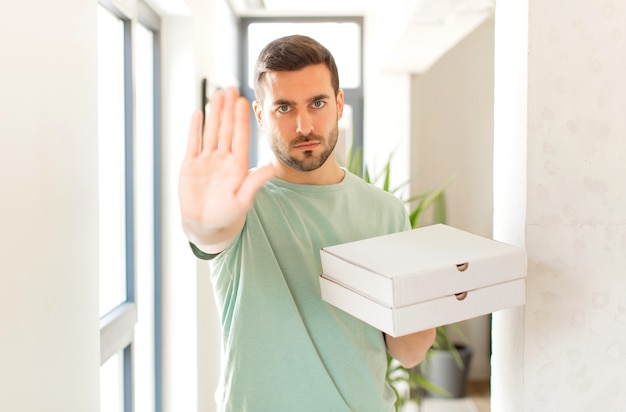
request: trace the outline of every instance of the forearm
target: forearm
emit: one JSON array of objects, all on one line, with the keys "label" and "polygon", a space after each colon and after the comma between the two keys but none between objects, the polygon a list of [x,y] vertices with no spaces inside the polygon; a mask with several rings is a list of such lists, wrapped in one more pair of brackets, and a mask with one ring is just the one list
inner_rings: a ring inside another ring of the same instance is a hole
[{"label": "forearm", "polygon": [[399,361],[405,367],[410,368],[420,363],[425,357],[428,350],[433,344],[436,334],[436,330],[434,328],[399,337],[393,337],[385,334],[385,340],[387,348],[392,357]]},{"label": "forearm", "polygon": [[182,227],[189,241],[194,244],[197,248],[206,253],[220,253],[227,247],[241,230],[245,222],[245,215],[239,224],[224,228],[212,228],[197,222],[182,219]]}]

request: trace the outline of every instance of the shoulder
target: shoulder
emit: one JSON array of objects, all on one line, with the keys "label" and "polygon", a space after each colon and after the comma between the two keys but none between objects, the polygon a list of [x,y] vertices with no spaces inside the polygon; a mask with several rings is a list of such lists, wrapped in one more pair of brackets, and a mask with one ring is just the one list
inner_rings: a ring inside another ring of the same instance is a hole
[{"label": "shoulder", "polygon": [[393,205],[401,207],[404,207],[404,202],[399,198],[393,194],[378,187],[373,184],[367,182],[363,179],[355,175],[350,172],[346,171],[346,184],[350,189],[355,191],[355,194],[360,195],[374,199],[389,205]]},{"label": "shoulder", "polygon": [[351,215],[355,216],[362,226],[361,230],[365,233],[368,233],[362,237],[371,237],[406,230],[410,228],[409,218],[405,202],[397,196],[374,185],[353,174],[346,174],[346,182],[349,187],[348,192]]}]

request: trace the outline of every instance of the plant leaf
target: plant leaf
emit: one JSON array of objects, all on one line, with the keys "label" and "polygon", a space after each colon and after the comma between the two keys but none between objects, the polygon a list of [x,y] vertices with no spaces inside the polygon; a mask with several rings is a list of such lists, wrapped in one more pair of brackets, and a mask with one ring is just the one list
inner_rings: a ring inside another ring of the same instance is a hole
[{"label": "plant leaf", "polygon": [[438,198],[434,201],[433,206],[433,223],[439,223],[446,224],[447,220],[446,202],[445,193],[442,192]]},{"label": "plant leaf", "polygon": [[391,163],[391,155],[386,165],[385,170],[383,186],[383,190],[387,191],[388,193],[390,190],[390,183]]},{"label": "plant leaf", "polygon": [[454,179],[454,177],[452,177],[441,186],[432,192],[424,201],[424,203],[423,208],[426,209],[431,206],[431,204],[437,200],[439,198],[452,182]]}]

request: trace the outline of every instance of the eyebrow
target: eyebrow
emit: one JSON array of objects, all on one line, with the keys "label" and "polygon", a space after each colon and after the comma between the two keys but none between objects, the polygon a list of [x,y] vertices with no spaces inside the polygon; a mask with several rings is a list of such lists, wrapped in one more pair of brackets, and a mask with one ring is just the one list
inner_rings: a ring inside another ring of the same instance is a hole
[{"label": "eyebrow", "polygon": [[[273,106],[292,105],[294,106],[297,105],[295,101],[284,99],[278,99],[273,102]],[[309,103],[320,100],[328,99],[331,97],[327,94],[319,94],[308,99],[306,103]]]}]

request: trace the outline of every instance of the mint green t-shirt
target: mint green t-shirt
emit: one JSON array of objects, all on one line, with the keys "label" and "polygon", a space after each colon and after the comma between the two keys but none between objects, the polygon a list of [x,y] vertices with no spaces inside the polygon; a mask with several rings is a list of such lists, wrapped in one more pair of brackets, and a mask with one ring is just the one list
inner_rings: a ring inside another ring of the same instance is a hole
[{"label": "mint green t-shirt", "polygon": [[347,172],[340,184],[319,186],[294,184],[277,179],[271,180],[259,191],[241,232],[226,250],[211,260],[211,277],[222,326],[222,371],[215,399],[221,411],[244,412],[293,412],[392,411],[395,397],[385,380],[386,368],[386,349],[382,332],[322,301],[318,279],[322,271],[319,251],[323,247],[410,229],[408,218],[402,202],[394,196],[366,183],[361,179]]}]

